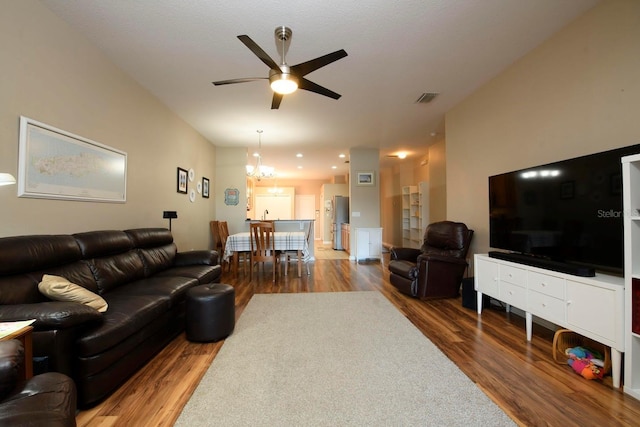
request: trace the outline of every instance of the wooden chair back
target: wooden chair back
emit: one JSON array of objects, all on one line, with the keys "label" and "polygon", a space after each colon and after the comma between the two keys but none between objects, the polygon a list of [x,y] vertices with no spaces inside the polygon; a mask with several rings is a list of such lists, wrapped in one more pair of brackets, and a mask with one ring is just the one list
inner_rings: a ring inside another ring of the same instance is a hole
[{"label": "wooden chair back", "polygon": [[[218,251],[220,254],[221,243],[219,233],[219,229],[218,222],[220,221],[213,220],[211,221],[210,222],[210,230],[212,238],[213,248],[213,249]],[[224,248],[221,249],[224,250]]]},{"label": "wooden chair back", "polygon": [[264,221],[266,222],[251,222],[250,227],[251,255],[251,274],[256,263],[260,263],[269,262],[273,262],[273,282],[276,278],[276,270],[278,263],[279,255],[275,249],[275,226],[273,222]]},{"label": "wooden chair back", "polygon": [[[285,272],[286,276],[288,272],[289,263],[291,260],[300,261],[298,258],[298,250],[292,250],[283,252],[285,257],[286,265],[284,266]],[[313,223],[311,221],[306,229],[305,238],[308,246],[314,243],[310,241],[311,227],[313,227]],[[310,273],[308,262],[305,262],[308,276]],[[300,277],[300,270],[299,275]],[[280,267],[283,268],[283,266]]]},{"label": "wooden chair back", "polygon": [[[227,221],[218,221],[218,235],[220,240],[221,248],[221,260],[224,253],[224,252],[226,245],[227,239],[229,235],[228,226]],[[226,271],[230,271],[231,267],[231,262],[227,261],[228,266],[228,270]]]}]

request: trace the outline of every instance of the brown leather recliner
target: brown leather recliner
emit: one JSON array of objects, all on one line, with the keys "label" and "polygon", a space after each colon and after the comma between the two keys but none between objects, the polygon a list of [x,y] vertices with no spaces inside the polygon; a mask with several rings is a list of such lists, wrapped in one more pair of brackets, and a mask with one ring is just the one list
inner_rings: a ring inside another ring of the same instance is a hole
[{"label": "brown leather recliner", "polygon": [[76,427],[75,413],[76,409],[76,389],[73,380],[64,374],[54,372],[50,372],[38,375],[26,380],[19,380],[19,372],[22,367],[24,356],[24,349],[21,342],[17,340],[0,341],[0,426],[19,426]]},{"label": "brown leather recliner", "polygon": [[390,275],[390,281],[399,291],[408,295],[422,299],[457,297],[465,270],[468,265],[466,257],[473,234],[473,230],[468,229],[466,225],[459,222],[443,221],[431,224],[425,229],[423,244],[420,249],[410,248],[391,248],[389,267]]}]

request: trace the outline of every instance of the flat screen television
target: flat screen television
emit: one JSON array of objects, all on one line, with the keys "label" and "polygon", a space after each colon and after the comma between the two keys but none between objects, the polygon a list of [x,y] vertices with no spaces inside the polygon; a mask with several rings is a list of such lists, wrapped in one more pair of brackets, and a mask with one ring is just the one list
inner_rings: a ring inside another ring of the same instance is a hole
[{"label": "flat screen television", "polygon": [[599,271],[621,275],[623,271],[623,217],[621,156],[640,153],[640,144],[622,148],[497,175],[489,177],[490,233],[490,246],[534,260],[547,261],[553,265],[582,266],[593,271]]}]

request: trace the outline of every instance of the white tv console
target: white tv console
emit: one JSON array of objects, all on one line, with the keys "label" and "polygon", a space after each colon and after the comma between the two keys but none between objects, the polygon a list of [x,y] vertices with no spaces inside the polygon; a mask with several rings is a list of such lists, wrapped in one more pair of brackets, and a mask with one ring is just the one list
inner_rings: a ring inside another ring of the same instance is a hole
[{"label": "white tv console", "polygon": [[475,254],[474,262],[475,289],[477,293],[477,310],[479,315],[482,311],[482,295],[486,294],[507,304],[507,311],[511,305],[525,311],[527,340],[531,341],[532,331],[532,319],[534,315],[611,347],[611,355],[613,387],[620,388],[621,368],[621,357],[625,347],[625,289],[624,278],[596,273],[596,277],[582,277],[553,271],[490,257],[484,254]]}]

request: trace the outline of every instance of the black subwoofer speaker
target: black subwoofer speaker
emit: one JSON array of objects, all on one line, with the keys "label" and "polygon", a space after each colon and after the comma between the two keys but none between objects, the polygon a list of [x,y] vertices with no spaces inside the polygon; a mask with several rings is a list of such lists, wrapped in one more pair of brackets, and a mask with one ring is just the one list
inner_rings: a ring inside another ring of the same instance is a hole
[{"label": "black subwoofer speaker", "polygon": [[[471,277],[462,279],[462,305],[463,307],[475,310],[477,309],[477,294],[474,288],[474,277]],[[483,295],[483,309],[490,308],[490,297],[487,295]]]}]

